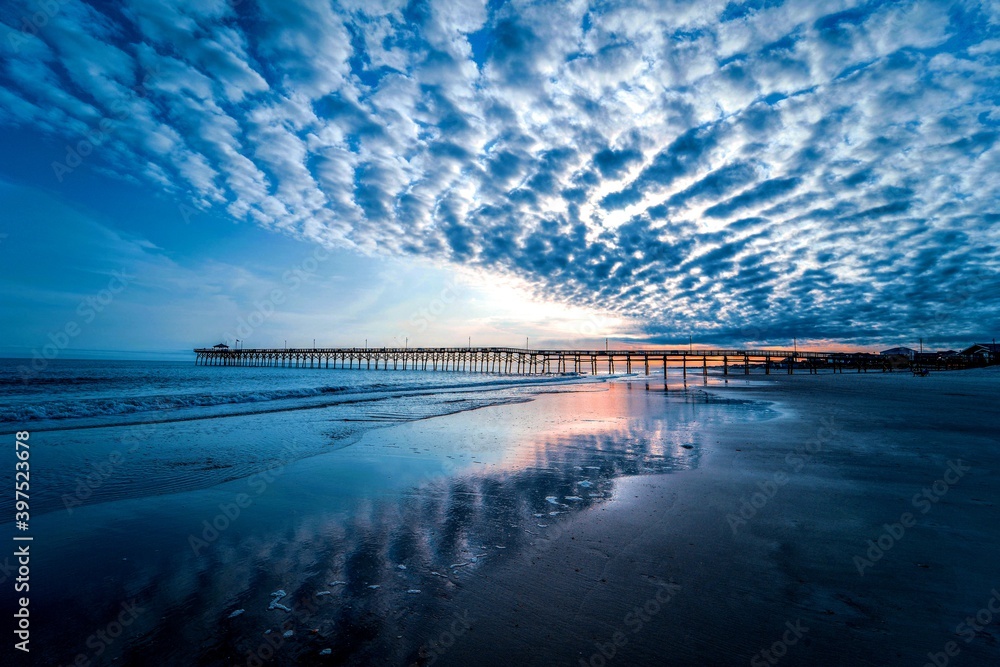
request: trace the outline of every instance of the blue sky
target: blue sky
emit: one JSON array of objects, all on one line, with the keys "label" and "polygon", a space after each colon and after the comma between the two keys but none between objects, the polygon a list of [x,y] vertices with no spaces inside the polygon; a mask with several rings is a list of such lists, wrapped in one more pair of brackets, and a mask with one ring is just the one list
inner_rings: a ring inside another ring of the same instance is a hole
[{"label": "blue sky", "polygon": [[784,345],[794,337],[813,346],[959,345],[994,337],[1000,326],[1000,145],[1000,2],[510,2],[323,2],[311,0],[131,0],[114,3],[6,2],[0,10],[0,281],[0,355],[29,356],[49,344],[65,355],[177,353],[238,336],[249,346],[327,344],[473,344],[596,345],[606,336],[624,342]]}]

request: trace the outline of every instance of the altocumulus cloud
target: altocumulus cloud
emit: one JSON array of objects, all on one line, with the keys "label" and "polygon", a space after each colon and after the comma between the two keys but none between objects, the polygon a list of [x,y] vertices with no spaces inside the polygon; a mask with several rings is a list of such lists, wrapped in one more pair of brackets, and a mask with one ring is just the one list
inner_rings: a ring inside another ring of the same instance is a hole
[{"label": "altocumulus cloud", "polygon": [[553,2],[242,0],[129,0],[112,4],[53,0],[3,3],[0,49],[0,123],[77,142],[107,119],[114,120],[92,163],[125,179],[138,179],[198,207],[325,244],[371,253],[419,255],[526,278],[548,297],[622,312],[646,321],[650,340],[668,340],[693,330],[706,339],[784,342],[785,336],[862,342],[919,334],[946,342],[953,333],[985,335],[1000,326],[1000,212],[995,175],[1000,172],[1000,1],[941,1]]}]

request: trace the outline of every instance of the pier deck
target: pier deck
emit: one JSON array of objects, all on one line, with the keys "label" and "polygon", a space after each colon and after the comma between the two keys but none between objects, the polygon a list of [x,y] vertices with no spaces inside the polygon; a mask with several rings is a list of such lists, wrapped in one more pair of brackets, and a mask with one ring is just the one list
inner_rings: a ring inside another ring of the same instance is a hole
[{"label": "pier deck", "polygon": [[668,367],[678,368],[685,377],[689,372],[707,375],[709,367],[718,368],[726,375],[733,373],[750,374],[752,368],[760,373],[783,372],[791,374],[796,371],[814,373],[823,370],[842,373],[846,369],[859,373],[874,370],[910,370],[910,364],[878,355],[835,352],[759,349],[630,349],[596,350],[538,349],[497,347],[384,348],[268,348],[252,349],[196,348],[196,365],[219,366],[270,366],[279,367],[388,370],[417,370],[500,373],[506,374],[599,373],[661,372],[666,376]]}]

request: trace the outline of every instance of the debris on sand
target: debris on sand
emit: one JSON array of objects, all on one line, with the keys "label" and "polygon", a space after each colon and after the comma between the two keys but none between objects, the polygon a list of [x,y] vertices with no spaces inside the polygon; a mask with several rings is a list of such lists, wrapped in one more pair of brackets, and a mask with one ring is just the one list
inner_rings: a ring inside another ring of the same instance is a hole
[{"label": "debris on sand", "polygon": [[279,589],[271,594],[272,600],[269,605],[268,610],[280,609],[287,612],[291,612],[290,608],[279,602],[282,599],[288,595],[283,589]]}]

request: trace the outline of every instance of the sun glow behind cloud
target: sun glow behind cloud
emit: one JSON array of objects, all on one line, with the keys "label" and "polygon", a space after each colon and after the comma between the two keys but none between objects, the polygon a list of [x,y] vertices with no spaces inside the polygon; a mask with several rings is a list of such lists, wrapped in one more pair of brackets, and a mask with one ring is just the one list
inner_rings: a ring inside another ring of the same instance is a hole
[{"label": "sun glow behind cloud", "polygon": [[521,346],[525,335],[534,339],[536,344],[552,344],[560,342],[593,347],[603,346],[604,338],[628,339],[641,336],[641,321],[604,309],[592,308],[563,303],[539,294],[533,286],[521,279],[485,274],[481,274],[469,281],[473,295],[469,301],[488,314],[472,321],[480,334],[490,337],[493,344]]}]

